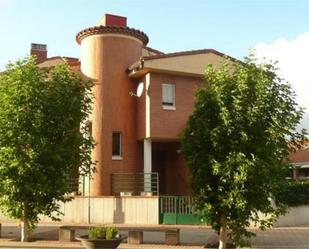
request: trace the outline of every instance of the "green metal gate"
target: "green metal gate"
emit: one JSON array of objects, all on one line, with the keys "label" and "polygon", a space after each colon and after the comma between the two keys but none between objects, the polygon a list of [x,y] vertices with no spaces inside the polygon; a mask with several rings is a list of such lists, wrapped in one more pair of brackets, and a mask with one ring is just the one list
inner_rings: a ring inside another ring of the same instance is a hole
[{"label": "green metal gate", "polygon": [[159,203],[159,220],[160,224],[201,224],[199,215],[198,215],[194,213],[193,202],[193,198],[190,196],[160,196]]}]

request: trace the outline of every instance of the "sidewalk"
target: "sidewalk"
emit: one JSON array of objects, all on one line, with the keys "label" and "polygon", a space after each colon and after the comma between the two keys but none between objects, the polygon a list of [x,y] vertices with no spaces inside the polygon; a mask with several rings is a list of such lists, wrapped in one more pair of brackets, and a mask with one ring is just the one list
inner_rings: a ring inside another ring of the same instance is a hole
[{"label": "sidewalk", "polygon": [[[0,248],[37,248],[51,248],[55,249],[58,248],[75,249],[82,248],[80,242],[58,242],[58,225],[42,224],[32,233],[33,242],[21,243],[15,240],[19,235],[19,230],[16,224],[3,224],[2,229],[2,237],[0,240]],[[194,228],[191,226],[183,226],[180,230],[180,241],[181,245],[177,246],[170,246],[164,245],[164,233],[154,232],[145,232],[144,235],[145,244],[137,245],[122,243],[119,248],[122,249],[202,249],[208,240],[213,236],[214,232],[209,228],[204,228],[200,227]],[[252,239],[252,248],[261,249],[300,249],[309,248],[309,227],[291,227],[289,228],[276,228],[263,232],[258,230],[254,230],[258,236]],[[77,236],[87,233],[85,230],[77,230]]]}]

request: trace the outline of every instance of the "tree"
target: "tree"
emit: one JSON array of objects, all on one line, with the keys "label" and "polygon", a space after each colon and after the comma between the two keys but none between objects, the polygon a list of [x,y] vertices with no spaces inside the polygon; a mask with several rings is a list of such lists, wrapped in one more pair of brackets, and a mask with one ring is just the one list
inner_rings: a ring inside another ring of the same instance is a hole
[{"label": "tree", "polygon": [[[257,65],[251,56],[244,62],[226,60],[220,68],[216,69],[210,65],[205,72],[205,85],[196,91],[196,98],[195,107],[182,134],[181,149],[191,173],[192,177],[191,183],[193,195],[195,196],[198,210],[205,214],[209,223],[219,234],[219,248],[226,248],[226,240],[227,234],[237,246],[245,246],[253,234],[246,229],[252,222],[256,222],[262,230],[271,226],[278,216],[284,212],[284,205],[278,201],[275,206],[272,201],[280,188],[286,184],[285,176],[288,165],[287,157],[291,148],[299,146],[299,142],[305,138],[306,130],[296,131],[304,111],[295,103],[295,95],[291,89],[290,85],[278,76],[275,64],[269,64]],[[265,218],[260,217],[259,213],[265,214]]]},{"label": "tree", "polygon": [[45,215],[57,220],[59,214],[60,202],[71,200],[65,197],[68,190],[68,176],[78,172],[82,174],[92,173],[93,165],[91,158],[91,151],[93,147],[93,141],[89,135],[85,135],[88,131],[88,125],[80,125],[86,123],[89,115],[92,101],[91,90],[91,82],[82,78],[82,76],[70,70],[67,64],[62,64],[50,69],[42,69],[37,66],[34,58],[27,58],[8,65],[5,71],[0,76],[0,209],[10,217],[21,220],[21,241],[27,241],[31,230],[39,220],[39,215]]}]

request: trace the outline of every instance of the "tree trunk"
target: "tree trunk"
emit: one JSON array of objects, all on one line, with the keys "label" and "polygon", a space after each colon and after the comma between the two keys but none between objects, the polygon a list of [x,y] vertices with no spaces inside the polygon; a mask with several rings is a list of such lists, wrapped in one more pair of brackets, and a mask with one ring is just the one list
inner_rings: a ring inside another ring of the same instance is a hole
[{"label": "tree trunk", "polygon": [[25,242],[29,241],[29,225],[27,217],[27,210],[25,209],[27,209],[24,205],[23,215],[21,223],[21,242]]},{"label": "tree trunk", "polygon": [[220,220],[220,225],[219,242],[219,249],[226,249],[226,242],[227,238],[226,225],[225,216],[223,215],[221,215]]}]

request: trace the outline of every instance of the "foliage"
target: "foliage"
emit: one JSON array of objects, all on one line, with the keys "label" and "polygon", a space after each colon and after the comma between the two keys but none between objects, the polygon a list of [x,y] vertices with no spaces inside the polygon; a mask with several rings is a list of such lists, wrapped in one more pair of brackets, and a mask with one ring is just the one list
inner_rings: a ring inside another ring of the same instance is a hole
[{"label": "foliage", "polygon": [[33,58],[25,58],[7,66],[6,71],[0,74],[0,207],[9,217],[25,220],[31,226],[38,222],[40,214],[56,219],[59,212],[59,201],[69,201],[65,196],[68,190],[68,184],[67,177],[73,174],[80,175],[91,173],[93,166],[90,153],[93,147],[93,139],[87,134],[89,128],[86,124],[91,108],[92,97],[91,92],[92,83],[82,78],[82,76],[70,70],[67,64],[62,64],[49,69],[40,69]]},{"label": "foliage", "polygon": [[105,228],[101,227],[98,227],[94,228],[89,228],[88,231],[88,238],[91,239],[105,239],[106,235],[106,231]]},{"label": "foliage", "polygon": [[292,207],[295,206],[305,205],[309,205],[309,181],[305,180],[296,180],[298,181],[292,180],[294,181],[289,181],[288,185],[284,188],[282,188],[276,196],[276,201],[278,201]]},{"label": "foliage", "polygon": [[[193,193],[197,201],[197,208],[206,214],[208,221],[218,233],[223,227],[228,229],[229,235],[237,246],[242,246],[248,243],[248,238],[254,234],[246,230],[251,221],[258,222],[261,230],[271,226],[278,216],[284,212],[284,205],[279,201],[277,206],[272,205],[272,199],[279,189],[286,185],[285,175],[288,165],[286,159],[291,148],[298,148],[299,142],[305,138],[306,131],[297,132],[296,128],[302,117],[303,111],[295,101],[295,95],[288,83],[278,77],[275,64],[267,64],[257,65],[251,55],[244,63],[227,60],[217,69],[209,65],[205,72],[205,85],[196,90],[195,108],[182,134],[181,149],[192,176],[191,185]],[[261,219],[258,214],[260,212],[266,215],[266,219]]]},{"label": "foliage", "polygon": [[106,230],[106,239],[112,239],[116,238],[116,237],[118,234],[118,229],[115,227],[107,227]]},{"label": "foliage", "polygon": [[105,228],[101,227],[97,227],[95,228],[89,228],[88,231],[88,238],[91,239],[108,239],[106,240],[114,239],[117,237],[118,233],[118,229],[115,227],[107,227]]}]

